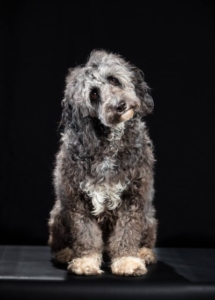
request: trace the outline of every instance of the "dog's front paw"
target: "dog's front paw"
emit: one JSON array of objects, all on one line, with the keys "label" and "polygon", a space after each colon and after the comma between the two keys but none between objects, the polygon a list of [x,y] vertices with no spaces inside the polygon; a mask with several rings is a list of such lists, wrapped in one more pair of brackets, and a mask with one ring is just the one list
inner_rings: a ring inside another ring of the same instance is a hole
[{"label": "dog's front paw", "polygon": [[101,274],[104,272],[100,269],[101,259],[101,255],[95,254],[90,256],[86,256],[79,258],[73,259],[70,263],[69,261],[68,267],[67,269],[69,273],[74,273],[78,275],[96,275]]},{"label": "dog's front paw", "polygon": [[139,276],[144,274],[148,271],[147,270],[144,263],[140,258],[131,256],[127,256],[129,257],[124,257],[118,258],[113,260],[111,267],[112,273],[117,275],[132,276]]}]

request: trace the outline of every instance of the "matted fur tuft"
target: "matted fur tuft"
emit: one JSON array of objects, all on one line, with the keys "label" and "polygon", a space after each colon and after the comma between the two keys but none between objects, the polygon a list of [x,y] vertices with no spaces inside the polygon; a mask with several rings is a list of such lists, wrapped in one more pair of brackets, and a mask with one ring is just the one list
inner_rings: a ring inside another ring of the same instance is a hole
[{"label": "matted fur tuft", "polygon": [[155,211],[152,203],[154,194],[153,181],[153,170],[154,160],[152,143],[149,137],[143,117],[153,111],[153,101],[149,93],[149,89],[144,79],[142,71],[124,60],[121,56],[101,50],[94,50],[91,54],[86,64],[70,70],[66,80],[66,87],[63,101],[62,124],[64,128],[62,135],[60,149],[57,155],[54,173],[54,183],[56,195],[56,202],[50,214],[49,225],[49,244],[55,256],[56,260],[68,263],[68,270],[77,274],[89,275],[102,273],[100,269],[102,253],[106,251],[112,261],[111,269],[115,275],[143,275],[146,271],[145,264],[156,261],[151,250],[155,245],[157,221],[154,217]]}]

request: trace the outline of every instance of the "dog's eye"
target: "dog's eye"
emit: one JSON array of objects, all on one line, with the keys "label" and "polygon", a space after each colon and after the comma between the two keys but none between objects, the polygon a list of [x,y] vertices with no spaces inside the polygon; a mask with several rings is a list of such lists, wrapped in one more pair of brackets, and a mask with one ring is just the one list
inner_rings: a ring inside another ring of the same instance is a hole
[{"label": "dog's eye", "polygon": [[119,86],[120,84],[119,80],[116,78],[112,76],[109,76],[108,79],[109,83],[115,86]]},{"label": "dog's eye", "polygon": [[91,90],[90,95],[90,99],[92,100],[96,100],[98,97],[98,92],[96,88],[95,88]]}]

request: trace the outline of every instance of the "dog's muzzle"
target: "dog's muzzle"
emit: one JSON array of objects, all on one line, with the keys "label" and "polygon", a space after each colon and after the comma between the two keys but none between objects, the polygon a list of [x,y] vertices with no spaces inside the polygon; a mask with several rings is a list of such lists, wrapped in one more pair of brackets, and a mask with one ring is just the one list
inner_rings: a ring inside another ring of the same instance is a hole
[{"label": "dog's muzzle", "polygon": [[134,110],[132,109],[127,110],[127,106],[125,102],[123,101],[121,101],[116,107],[117,114],[120,116],[119,121],[121,122],[126,121],[132,118],[134,114]]}]

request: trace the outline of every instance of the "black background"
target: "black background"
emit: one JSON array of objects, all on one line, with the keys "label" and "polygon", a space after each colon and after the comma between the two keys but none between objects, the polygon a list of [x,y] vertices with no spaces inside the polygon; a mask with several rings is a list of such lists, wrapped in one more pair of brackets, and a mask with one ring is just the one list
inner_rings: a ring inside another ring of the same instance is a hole
[{"label": "black background", "polygon": [[182,247],[215,247],[215,213],[213,154],[212,143],[214,139],[213,87],[214,83],[214,1],[100,1],[96,2],[90,1],[32,1],[1,1],[0,8],[1,23],[0,110],[1,149],[0,158],[0,227],[1,233],[0,244],[46,244],[48,235],[47,220],[54,201],[54,193],[52,183],[52,173],[55,154],[59,145],[59,136],[57,129],[61,115],[61,102],[63,95],[65,78],[68,68],[85,62],[91,51],[96,48],[102,48],[118,53],[143,70],[146,80],[151,88],[155,104],[154,114],[145,118],[155,146],[156,165],[155,186],[156,190],[155,203],[159,225],[157,246]]}]

